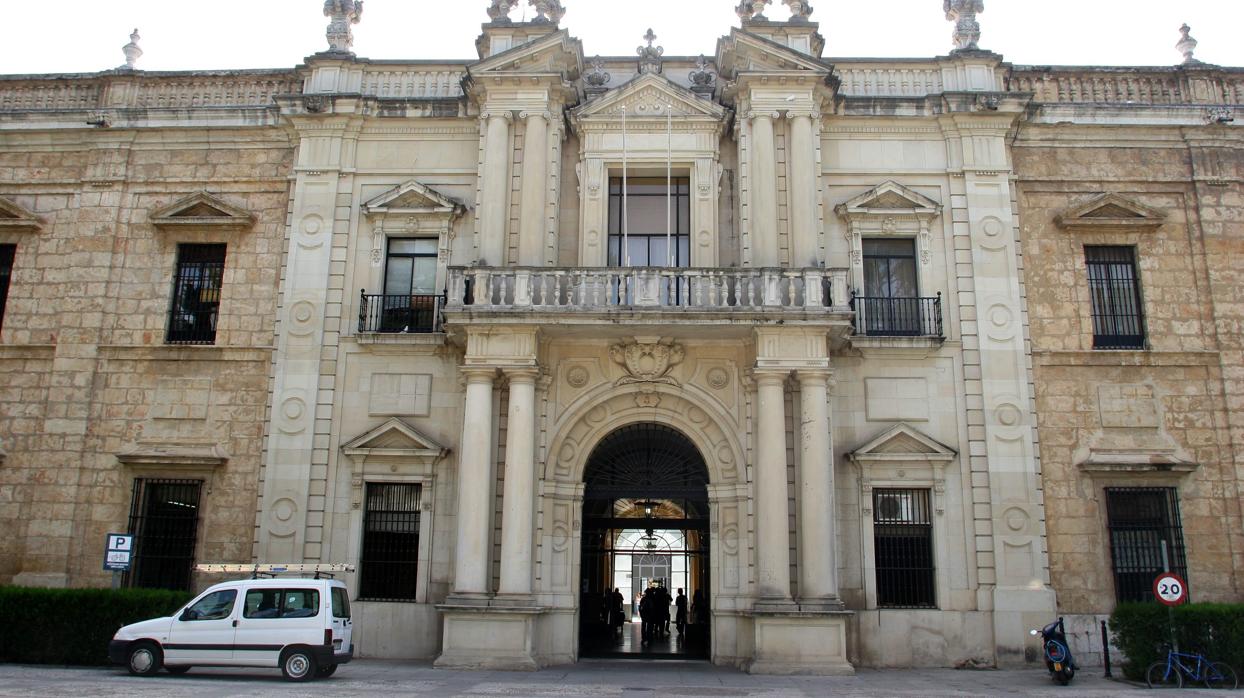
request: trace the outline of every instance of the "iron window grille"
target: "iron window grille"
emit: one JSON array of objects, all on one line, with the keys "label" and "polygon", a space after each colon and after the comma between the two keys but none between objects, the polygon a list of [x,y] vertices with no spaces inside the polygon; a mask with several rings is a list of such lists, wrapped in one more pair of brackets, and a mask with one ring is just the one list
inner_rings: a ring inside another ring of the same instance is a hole
[{"label": "iron window grille", "polygon": [[179,244],[178,249],[178,259],[166,343],[210,345],[215,342],[226,250],[226,244]]},{"label": "iron window grille", "polygon": [[420,522],[420,484],[387,484],[367,483],[366,488],[362,551],[360,557],[360,599],[377,601],[412,601],[416,599]]},{"label": "iron window grille", "polygon": [[16,246],[11,244],[0,245],[0,328],[3,327],[4,314],[7,303],[7,296],[10,284],[15,255],[15,250]]},{"label": "iron window grille", "polygon": [[1116,597],[1119,602],[1154,601],[1152,589],[1153,580],[1164,571],[1162,548],[1166,548],[1167,562],[1170,571],[1187,578],[1186,559],[1180,516],[1177,490],[1173,488],[1107,488],[1105,492],[1109,533]]},{"label": "iron window grille", "polygon": [[874,555],[876,574],[877,606],[887,608],[936,608],[933,547],[929,489],[875,489],[873,493]]},{"label": "iron window grille", "polygon": [[202,484],[202,480],[135,479],[129,523],[129,532],[135,536],[133,562],[126,581],[128,586],[147,588],[162,588],[178,590],[191,590],[191,579],[195,556]]},{"label": "iron window grille", "polygon": [[1094,349],[1145,349],[1145,328],[1134,248],[1125,246],[1084,246],[1094,331],[1093,343]]}]

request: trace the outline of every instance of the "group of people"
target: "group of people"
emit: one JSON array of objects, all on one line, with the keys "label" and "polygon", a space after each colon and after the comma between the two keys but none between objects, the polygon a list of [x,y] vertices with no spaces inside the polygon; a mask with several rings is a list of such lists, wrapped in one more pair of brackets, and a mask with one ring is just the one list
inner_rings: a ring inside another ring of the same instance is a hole
[{"label": "group of people", "polygon": [[[670,637],[671,625],[677,630],[679,642],[689,637],[688,626],[694,622],[707,623],[706,607],[702,590],[695,590],[693,598],[689,599],[682,588],[678,588],[673,598],[665,586],[658,582],[652,584],[637,597],[638,612],[642,621],[641,632],[643,645],[662,638]],[[612,590],[607,589],[599,596],[592,595],[587,598],[600,604],[599,620],[604,622],[611,635],[618,636],[623,632],[624,625],[629,618],[625,597],[617,587]],[[588,617],[597,617],[597,611],[584,607]],[[671,619],[671,605],[674,611]]]}]

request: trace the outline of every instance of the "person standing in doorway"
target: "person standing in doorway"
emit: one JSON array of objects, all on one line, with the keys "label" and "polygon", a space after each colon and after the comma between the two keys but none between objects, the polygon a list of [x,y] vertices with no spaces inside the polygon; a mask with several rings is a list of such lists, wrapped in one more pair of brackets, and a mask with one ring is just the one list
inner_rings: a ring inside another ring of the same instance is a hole
[{"label": "person standing in doorway", "polygon": [[676,610],[676,615],[675,620],[680,639],[684,636],[687,623],[688,601],[682,588],[678,588],[675,602]]}]

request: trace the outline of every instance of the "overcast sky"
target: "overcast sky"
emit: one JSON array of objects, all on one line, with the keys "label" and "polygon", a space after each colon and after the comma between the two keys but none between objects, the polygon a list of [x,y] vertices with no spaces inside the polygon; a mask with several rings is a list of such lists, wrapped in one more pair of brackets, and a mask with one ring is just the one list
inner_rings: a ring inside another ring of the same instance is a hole
[{"label": "overcast sky", "polygon": [[[4,0],[5,39],[0,44],[0,73],[89,72],[113,68],[125,62],[121,49],[133,28],[139,28],[145,53],[137,67],[147,70],[166,70],[291,67],[326,45],[322,0]],[[1018,64],[1107,65],[1172,65],[1180,62],[1178,26],[1187,21],[1200,44],[1196,58],[1221,65],[1244,66],[1244,0],[986,0],[981,45]],[[568,12],[561,25],[582,41],[586,55],[632,55],[651,25],[668,55],[713,54],[717,38],[738,24],[734,0],[562,0]],[[950,48],[951,25],[943,19],[942,0],[812,0],[829,57],[896,57],[945,55]],[[486,15],[487,0],[367,0],[362,23],[355,28],[355,51],[359,56],[377,59],[474,59],[474,40]],[[785,19],[790,13],[778,0],[768,14],[773,19]]]}]

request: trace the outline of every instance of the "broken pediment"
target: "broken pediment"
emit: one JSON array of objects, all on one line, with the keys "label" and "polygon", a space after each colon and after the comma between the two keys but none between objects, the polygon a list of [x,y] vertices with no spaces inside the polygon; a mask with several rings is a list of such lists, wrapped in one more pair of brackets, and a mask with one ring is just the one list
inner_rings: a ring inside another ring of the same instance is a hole
[{"label": "broken pediment", "polygon": [[0,231],[14,231],[37,232],[43,228],[44,221],[30,210],[6,198],[0,197]]},{"label": "broken pediment", "polygon": [[513,73],[559,73],[565,79],[576,79],[582,70],[582,48],[578,40],[571,37],[564,28],[496,53],[467,67],[470,78],[481,78],[498,74]]},{"label": "broken pediment", "polygon": [[619,121],[624,111],[636,130],[644,129],[644,121],[648,119],[658,120],[662,132],[666,127],[667,108],[677,117],[705,117],[717,121],[724,120],[727,113],[726,108],[710,100],[700,98],[695,93],[656,74],[647,74],[636,77],[627,83],[576,109],[573,114],[576,121],[598,120]]},{"label": "broken pediment", "polygon": [[957,454],[955,450],[926,435],[907,424],[900,423],[847,455],[850,460],[861,465],[902,463],[906,462],[925,463],[945,463],[954,460]]},{"label": "broken pediment", "polygon": [[1098,195],[1083,203],[1065,210],[1055,216],[1055,223],[1061,228],[1069,230],[1100,229],[1139,230],[1137,231],[1155,230],[1165,222],[1167,214],[1116,193],[1106,193]]},{"label": "broken pediment", "polygon": [[216,230],[239,231],[247,230],[253,227],[256,217],[247,210],[231,205],[220,198],[204,191],[191,195],[151,212],[149,216],[153,224],[161,230],[172,230],[194,228]]},{"label": "broken pediment", "polygon": [[344,454],[355,458],[366,459],[380,457],[429,462],[434,462],[447,454],[448,450],[435,441],[399,419],[393,418],[374,429],[352,440],[341,447]]},{"label": "broken pediment", "polygon": [[[804,52],[744,29],[734,28],[729,36],[719,41],[716,62],[722,75],[733,76],[740,72],[805,71],[826,74],[830,73],[830,66],[813,55]],[[809,45],[809,51],[816,50],[817,46]]]},{"label": "broken pediment", "polygon": [[940,214],[941,208],[939,203],[909,188],[892,181],[888,181],[839,205],[835,209],[839,216],[849,219],[862,216],[890,216],[903,215],[921,218],[931,218]]}]

